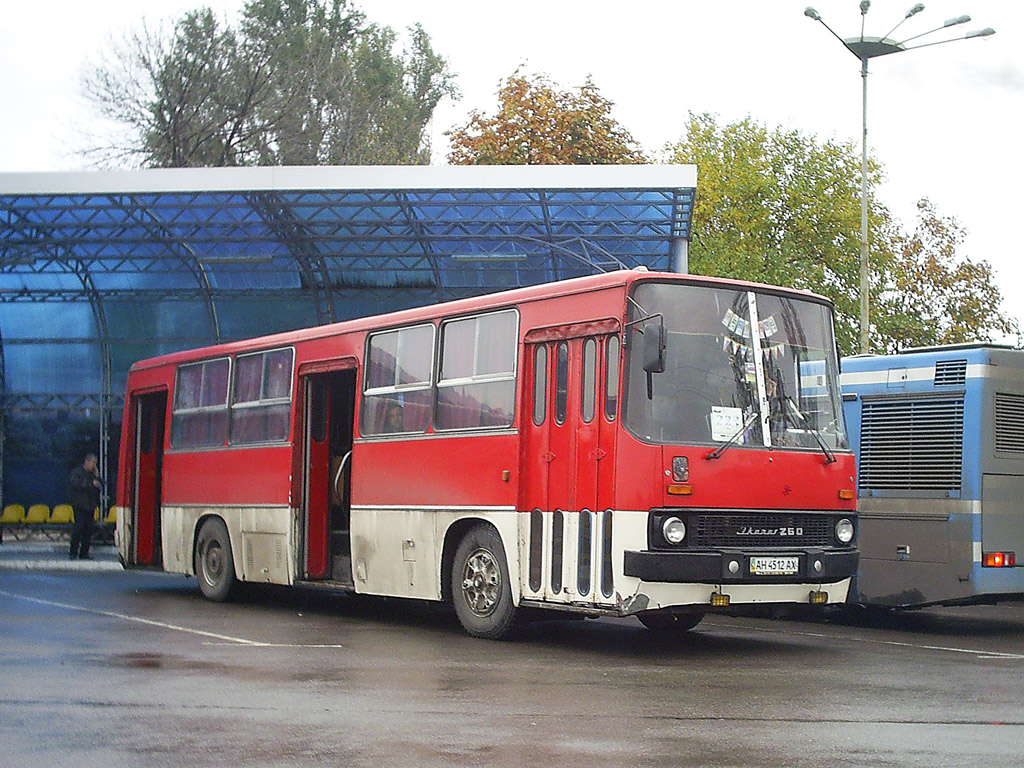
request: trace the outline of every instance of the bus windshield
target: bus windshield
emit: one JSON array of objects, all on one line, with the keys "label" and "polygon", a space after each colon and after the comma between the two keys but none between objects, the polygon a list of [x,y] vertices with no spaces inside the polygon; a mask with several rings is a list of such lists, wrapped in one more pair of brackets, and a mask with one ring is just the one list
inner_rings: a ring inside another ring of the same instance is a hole
[{"label": "bus windshield", "polygon": [[[647,442],[671,444],[730,444],[749,447],[773,447],[815,450],[848,448],[843,422],[830,308],[815,301],[748,290],[651,282],[638,284],[630,303],[624,422],[633,434]],[[664,370],[650,374],[644,369],[642,336],[664,328]]]}]

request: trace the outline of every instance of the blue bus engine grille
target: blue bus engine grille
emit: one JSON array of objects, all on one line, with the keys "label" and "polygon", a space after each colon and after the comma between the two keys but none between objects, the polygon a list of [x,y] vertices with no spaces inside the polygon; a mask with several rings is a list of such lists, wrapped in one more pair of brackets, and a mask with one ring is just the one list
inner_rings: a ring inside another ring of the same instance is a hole
[{"label": "blue bus engine grille", "polygon": [[690,547],[825,547],[836,546],[834,530],[835,521],[830,516],[819,514],[706,514],[696,514],[692,519],[693,538],[690,542]]}]

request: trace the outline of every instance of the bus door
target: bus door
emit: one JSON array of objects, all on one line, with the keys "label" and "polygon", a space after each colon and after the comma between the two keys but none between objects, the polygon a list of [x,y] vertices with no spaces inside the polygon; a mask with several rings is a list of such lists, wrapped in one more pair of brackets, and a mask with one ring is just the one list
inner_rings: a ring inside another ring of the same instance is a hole
[{"label": "bus door", "polygon": [[[613,431],[604,417],[606,356],[610,345],[608,334],[566,338],[527,345],[530,397],[524,398],[524,412],[521,419],[523,445],[520,509],[531,510],[523,591],[569,602],[600,602],[602,590],[610,595],[610,578],[604,574],[602,555],[610,546],[610,518],[602,511],[611,507]],[[618,341],[614,341],[616,373]]]},{"label": "bus door", "polygon": [[302,452],[302,500],[303,576],[308,579],[331,580],[352,586],[350,522],[350,500],[356,372],[354,368],[302,375],[304,398],[304,408]]},{"label": "bus door", "polygon": [[133,470],[131,523],[130,527],[131,545],[126,558],[133,564],[158,566],[162,565],[161,528],[160,521],[164,427],[166,415],[167,392],[162,391],[132,396],[135,425],[134,463]]}]

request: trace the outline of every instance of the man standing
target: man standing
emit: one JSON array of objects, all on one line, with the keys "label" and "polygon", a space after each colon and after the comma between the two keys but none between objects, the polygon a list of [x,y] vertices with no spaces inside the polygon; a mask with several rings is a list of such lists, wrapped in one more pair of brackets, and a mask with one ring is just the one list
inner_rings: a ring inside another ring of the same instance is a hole
[{"label": "man standing", "polygon": [[89,550],[94,527],[94,512],[99,502],[99,491],[101,483],[98,471],[96,454],[88,453],[81,464],[75,467],[70,473],[71,503],[74,510],[74,525],[72,531],[70,546],[70,559],[90,559]]}]

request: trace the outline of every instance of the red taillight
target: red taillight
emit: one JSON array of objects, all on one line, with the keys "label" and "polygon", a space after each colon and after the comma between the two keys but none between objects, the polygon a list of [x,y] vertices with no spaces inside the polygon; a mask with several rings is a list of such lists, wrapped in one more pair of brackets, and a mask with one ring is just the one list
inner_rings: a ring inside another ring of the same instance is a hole
[{"label": "red taillight", "polygon": [[1015,552],[987,552],[983,554],[983,566],[988,567],[1015,567]]}]

